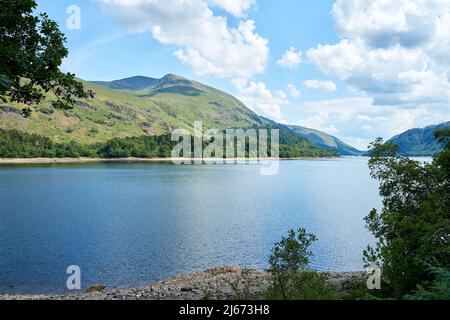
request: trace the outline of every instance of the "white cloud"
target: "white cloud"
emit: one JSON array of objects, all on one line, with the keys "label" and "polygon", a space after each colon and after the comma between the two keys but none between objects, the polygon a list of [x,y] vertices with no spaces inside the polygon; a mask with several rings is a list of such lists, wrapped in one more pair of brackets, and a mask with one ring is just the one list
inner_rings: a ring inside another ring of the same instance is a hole
[{"label": "white cloud", "polygon": [[308,101],[303,103],[297,107],[302,118],[296,124],[307,127],[320,130],[332,134],[337,134],[338,137],[354,146],[365,150],[369,143],[379,136],[387,139],[412,128],[425,126],[442,122],[446,120],[450,119],[450,108],[445,108],[441,105],[429,104],[424,104],[416,108],[400,108],[390,105],[374,105],[373,99],[365,97],[358,98],[334,99],[330,100]]},{"label": "white cloud", "polygon": [[280,90],[276,92],[276,97],[282,100],[284,100],[288,99],[288,96],[284,91]]},{"label": "white cloud", "polygon": [[252,6],[256,4],[256,0],[211,0],[213,4],[220,7],[226,11],[230,13],[236,17],[242,17],[245,15],[246,11],[250,9]]},{"label": "white cloud", "polygon": [[[358,1],[344,0],[336,0],[332,11],[339,33],[346,38],[352,40],[362,39],[368,45],[375,48],[390,47],[398,44],[407,48],[437,46],[443,45],[435,40],[446,38],[448,43],[448,29],[450,6],[450,0],[398,0],[394,1],[378,0],[362,0]],[[445,28],[447,32],[441,33]]]},{"label": "white cloud", "polygon": [[325,74],[337,77],[348,84],[351,88],[365,93],[372,97],[375,105],[403,105],[409,107],[417,107],[424,103],[446,104],[450,102],[449,66],[450,62],[450,0],[398,0],[394,1],[378,0],[336,0],[332,12],[338,31],[343,38],[339,43],[331,45],[321,45],[307,52],[307,57]]},{"label": "white cloud", "polygon": [[302,93],[298,90],[296,86],[292,84],[288,84],[287,87],[288,92],[291,97],[296,98],[300,98],[302,95]]},{"label": "white cloud", "polygon": [[281,59],[277,61],[277,64],[282,67],[290,69],[296,69],[301,64],[302,60],[302,52],[298,51],[293,47],[291,47],[282,57]]},{"label": "white cloud", "polygon": [[338,89],[337,88],[334,82],[330,81],[311,80],[307,80],[303,83],[305,87],[312,89],[318,89],[328,91],[335,91]]},{"label": "white cloud", "polygon": [[279,91],[274,95],[267,87],[265,83],[261,82],[254,82],[252,81],[247,87],[241,88],[239,96],[240,100],[251,109],[257,113],[263,116],[268,117],[282,123],[286,123],[286,121],[283,117],[281,110],[281,107],[289,103],[287,100],[287,95],[283,91]]},{"label": "white cloud", "polygon": [[[236,81],[245,81],[255,75],[265,71],[269,53],[268,40],[255,33],[255,22],[251,20],[241,20],[237,27],[229,27],[226,17],[215,15],[208,5],[210,1],[204,0],[100,0],[107,11],[113,14],[120,23],[132,32],[149,32],[157,40],[163,44],[172,45],[179,47],[173,54],[183,62],[191,66],[198,75],[211,75],[230,78]],[[216,4],[237,15],[250,7],[253,2],[241,0],[234,5],[229,1],[217,1]]]}]

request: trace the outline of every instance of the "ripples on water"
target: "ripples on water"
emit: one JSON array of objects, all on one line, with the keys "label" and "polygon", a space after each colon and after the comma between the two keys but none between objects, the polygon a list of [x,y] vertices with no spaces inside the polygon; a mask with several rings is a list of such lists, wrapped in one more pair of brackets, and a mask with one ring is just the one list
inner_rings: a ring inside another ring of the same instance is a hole
[{"label": "ripples on water", "polygon": [[176,166],[168,164],[153,164],[131,163],[15,167],[0,166],[0,292],[28,292],[33,293],[64,292],[67,276],[64,272],[69,265],[80,265],[82,272],[83,288],[97,282],[113,287],[131,287],[143,285],[173,276],[216,266],[225,265],[264,269],[273,244],[291,228],[303,227],[318,236],[319,241],[314,245],[312,267],[322,271],[345,271],[362,269],[362,250],[373,240],[364,227],[363,217],[373,208],[380,206],[376,182],[370,179],[366,158],[345,158],[336,160],[308,161],[282,161],[278,175],[267,177],[259,176],[259,166],[249,165],[213,166]]}]

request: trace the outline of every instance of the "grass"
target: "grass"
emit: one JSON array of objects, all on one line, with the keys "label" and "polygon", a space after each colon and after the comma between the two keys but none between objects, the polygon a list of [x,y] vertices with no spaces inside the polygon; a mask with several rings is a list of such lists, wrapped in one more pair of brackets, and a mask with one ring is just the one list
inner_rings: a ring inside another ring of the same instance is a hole
[{"label": "grass", "polygon": [[[0,128],[7,129],[16,129],[24,132],[37,134],[49,137],[56,142],[67,142],[74,141],[81,144],[88,144],[107,141],[116,137],[121,138],[133,136],[141,136],[146,134],[159,135],[166,133],[176,128],[192,129],[194,121],[203,121],[204,128],[246,128],[255,125],[260,121],[259,117],[234,98],[220,91],[196,82],[191,82],[191,87],[180,91],[179,87],[167,87],[162,90],[153,92],[148,90],[135,91],[111,89],[84,81],[85,87],[94,91],[96,95],[94,99],[81,100],[79,105],[72,110],[66,111],[53,111],[50,105],[51,97],[35,108],[35,111],[29,119],[23,118],[20,114],[0,111]],[[19,110],[23,109],[23,105],[8,103],[7,105]]]}]

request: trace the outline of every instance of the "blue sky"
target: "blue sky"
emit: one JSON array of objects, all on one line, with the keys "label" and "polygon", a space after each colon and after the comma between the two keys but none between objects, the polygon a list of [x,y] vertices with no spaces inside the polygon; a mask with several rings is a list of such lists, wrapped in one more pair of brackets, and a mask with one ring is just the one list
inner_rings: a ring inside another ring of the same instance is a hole
[{"label": "blue sky", "polygon": [[[258,113],[284,123],[303,125],[330,133],[362,149],[378,136],[388,138],[410,128],[443,122],[450,119],[450,30],[450,0],[400,0],[393,2],[378,0],[332,0],[310,1],[288,0],[279,1],[267,0],[88,0],[70,1],[38,0],[38,11],[45,11],[58,22],[67,37],[70,53],[62,68],[86,80],[111,80],[137,75],[160,77],[168,73],[174,73],[217,87],[236,96]],[[66,11],[71,4],[80,8],[80,28],[68,28],[67,21],[74,16]]]}]

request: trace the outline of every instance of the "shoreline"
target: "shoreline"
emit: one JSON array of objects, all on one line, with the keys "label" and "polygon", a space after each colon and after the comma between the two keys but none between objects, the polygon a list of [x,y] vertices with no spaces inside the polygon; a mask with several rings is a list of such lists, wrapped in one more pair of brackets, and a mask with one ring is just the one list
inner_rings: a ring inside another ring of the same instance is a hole
[{"label": "shoreline", "polygon": [[[248,284],[249,300],[257,300],[261,298],[261,294],[267,289],[271,282],[270,274],[266,272],[255,270],[249,270],[245,271],[241,269],[227,266],[223,266],[203,271],[180,276],[167,280],[153,283],[149,285],[138,288],[122,289],[113,289],[107,288],[101,285],[94,285],[83,292],[71,295],[34,294],[16,294],[10,295],[0,293],[0,300],[154,300],[165,301],[176,300],[180,301],[189,300],[228,300],[236,298],[236,292],[233,288],[238,282],[241,288]],[[356,284],[366,279],[367,273],[363,271],[357,272],[324,272],[322,273],[330,284],[335,285],[340,295],[344,295],[349,290]]]},{"label": "shoreline", "polygon": [[[96,163],[134,162],[149,163],[170,163],[182,161],[200,161],[207,162],[218,161],[215,159],[211,159],[205,158],[201,159],[197,158],[190,158],[186,159],[182,158],[136,158],[132,157],[124,158],[87,158],[81,157],[79,158],[0,158],[0,165],[3,164],[73,164]],[[222,161],[234,161],[232,162],[241,161],[249,162],[272,161],[308,161],[333,160],[345,158],[346,157],[304,157],[302,158],[241,158],[225,159]]]}]

